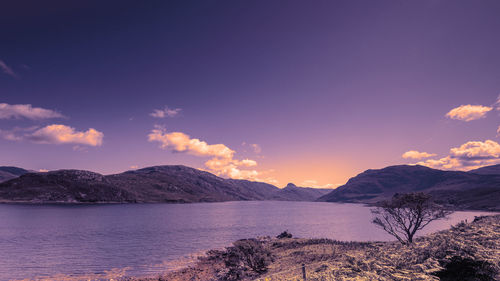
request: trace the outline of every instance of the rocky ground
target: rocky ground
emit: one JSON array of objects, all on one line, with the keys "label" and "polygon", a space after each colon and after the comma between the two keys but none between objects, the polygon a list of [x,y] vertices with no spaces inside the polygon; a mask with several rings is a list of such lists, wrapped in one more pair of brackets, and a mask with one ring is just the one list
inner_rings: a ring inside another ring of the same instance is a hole
[{"label": "rocky ground", "polygon": [[305,265],[307,280],[500,280],[500,215],[487,217],[480,217],[469,223],[464,222],[449,229],[419,238],[410,246],[402,245],[398,242],[344,242],[326,239],[264,238],[237,241],[224,251],[210,251],[193,266],[155,278],[135,278],[130,280],[252,280],[302,280],[302,264]]}]

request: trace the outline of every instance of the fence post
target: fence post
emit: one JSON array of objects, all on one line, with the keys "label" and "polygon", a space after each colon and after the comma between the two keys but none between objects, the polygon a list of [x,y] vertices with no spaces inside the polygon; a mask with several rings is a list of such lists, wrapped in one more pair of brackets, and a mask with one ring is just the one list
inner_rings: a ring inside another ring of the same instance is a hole
[{"label": "fence post", "polygon": [[306,281],[306,273],[305,264],[302,264],[302,268],[303,280]]}]

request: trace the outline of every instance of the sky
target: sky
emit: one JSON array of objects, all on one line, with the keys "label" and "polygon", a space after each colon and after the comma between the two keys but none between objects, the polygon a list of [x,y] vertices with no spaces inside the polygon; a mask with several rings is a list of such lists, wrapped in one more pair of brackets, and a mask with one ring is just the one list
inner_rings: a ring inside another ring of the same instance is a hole
[{"label": "sky", "polygon": [[156,165],[181,164],[205,170],[220,176],[269,182],[280,187],[292,182],[299,186],[336,187],[364,170],[402,164],[419,164],[441,169],[464,170],[500,163],[500,105],[497,101],[500,91],[500,1],[423,0],[417,1],[386,0],[306,1],[249,0],[235,1],[20,1],[3,2],[0,11],[0,164],[42,171],[68,168],[89,170],[107,174]]}]

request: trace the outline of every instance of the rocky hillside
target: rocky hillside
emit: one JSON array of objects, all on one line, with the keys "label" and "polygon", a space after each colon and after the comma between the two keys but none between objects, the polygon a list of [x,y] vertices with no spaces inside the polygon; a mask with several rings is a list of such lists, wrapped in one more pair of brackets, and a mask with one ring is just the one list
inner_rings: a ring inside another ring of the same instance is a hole
[{"label": "rocky hillside", "polygon": [[75,170],[62,170],[43,173],[28,173],[16,178],[0,184],[0,201],[12,201],[41,203],[48,202],[134,202],[135,198],[125,190],[114,185],[103,176],[99,174],[87,171]]},{"label": "rocky hillside", "polygon": [[414,192],[424,192],[429,193],[442,203],[456,206],[461,208],[489,210],[500,210],[500,174],[491,173],[493,168],[486,167],[481,171],[491,171],[487,173],[478,173],[477,170],[469,172],[449,171],[443,171],[422,166],[398,165],[375,170],[368,170],[350,179],[346,184],[319,198],[318,201],[372,203],[392,197],[395,193]]},{"label": "rocky hillside", "polygon": [[268,200],[313,201],[326,192],[307,188],[293,187],[282,189],[265,183],[242,180],[224,179],[207,172],[184,166],[155,166],[112,175],[103,175],[87,171],[73,170],[62,170],[43,173],[28,173],[0,184],[0,201],[8,202],[12,201],[23,202],[150,202],[158,203],[163,202],[173,203],[210,202],[249,200]]},{"label": "rocky hillside", "polygon": [[31,171],[29,171],[21,168],[9,166],[0,166],[0,182],[6,181],[20,176],[27,173]]}]

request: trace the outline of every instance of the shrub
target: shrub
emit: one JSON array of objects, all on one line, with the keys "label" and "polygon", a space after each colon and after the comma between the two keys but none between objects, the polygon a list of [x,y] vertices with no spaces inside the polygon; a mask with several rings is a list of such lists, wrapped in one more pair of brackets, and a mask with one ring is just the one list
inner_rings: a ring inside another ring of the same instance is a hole
[{"label": "shrub", "polygon": [[233,243],[233,246],[227,247],[225,251],[209,251],[207,254],[209,259],[222,260],[224,264],[225,270],[219,274],[219,279],[229,281],[246,279],[244,277],[252,277],[266,272],[268,266],[272,260],[271,252],[263,247],[262,243],[255,239],[242,239],[244,240],[239,240]]},{"label": "shrub", "polygon": [[275,237],[279,239],[288,238],[292,238],[292,234],[290,233],[286,230],[287,231],[284,231],[277,236]]},{"label": "shrub", "polygon": [[491,281],[497,280],[496,279],[497,272],[493,265],[486,261],[476,260],[469,258],[463,258],[459,256],[453,256],[449,262],[445,262],[444,269],[434,274],[437,276],[443,281],[466,280]]}]

